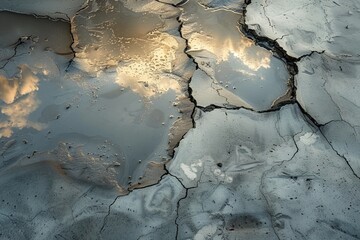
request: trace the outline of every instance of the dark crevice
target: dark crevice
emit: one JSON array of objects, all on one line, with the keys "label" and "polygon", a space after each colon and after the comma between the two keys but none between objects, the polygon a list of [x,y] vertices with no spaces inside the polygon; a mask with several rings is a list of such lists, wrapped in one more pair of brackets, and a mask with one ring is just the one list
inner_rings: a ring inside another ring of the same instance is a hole
[{"label": "dark crevice", "polygon": [[332,120],[323,124],[318,125],[322,128],[329,124],[336,122],[342,122],[349,126],[354,132],[354,133],[357,132],[356,127],[358,128],[360,126],[356,125],[353,125],[348,122],[345,120],[333,119],[335,120]]},{"label": "dark crevice", "polygon": [[143,187],[138,187],[134,189],[127,189],[128,192],[125,194],[117,195],[113,201],[108,207],[108,211],[105,217],[104,218],[103,223],[100,229],[99,233],[101,234],[103,231],[107,222],[107,218],[110,216],[111,212],[111,208],[121,196],[122,197],[129,195],[132,192],[138,190],[146,189],[147,188],[157,185],[162,181],[165,176],[170,175],[174,177],[180,182],[182,186],[186,189],[185,187],[178,178],[170,174],[166,168],[166,166],[164,163],[164,168],[165,172],[159,179],[156,183],[147,185]]},{"label": "dark crevice", "polygon": [[111,212],[111,208],[115,203],[119,197],[124,196],[122,195],[118,195],[110,205],[109,205],[107,214],[104,218],[103,223],[100,229],[100,235],[102,231],[103,232],[104,229],[107,222],[107,218],[108,218]]},{"label": "dark crevice", "polygon": [[75,43],[74,35],[72,29],[72,23],[70,19],[70,27],[69,31],[71,38],[71,42],[69,47],[71,50],[73,55],[71,59],[68,62],[68,64],[65,70],[65,72],[69,72],[68,71],[72,64],[76,56],[76,53],[74,48],[73,47],[74,41]]},{"label": "dark crevice", "polygon": [[[346,157],[342,155],[335,149],[322,131],[321,127],[327,124],[320,124],[308,113],[306,111],[296,99],[296,94],[295,77],[298,73],[298,68],[296,63],[302,60],[303,58],[308,57],[316,53],[319,54],[324,54],[326,51],[317,52],[319,51],[313,51],[298,58],[290,57],[286,52],[276,41],[277,39],[273,40],[266,37],[260,36],[257,34],[255,30],[249,29],[245,22],[246,14],[246,9],[247,5],[251,4],[251,0],[245,0],[245,4],[243,8],[243,18],[240,23],[242,27],[242,32],[244,32],[247,37],[251,39],[257,44],[273,52],[275,52],[278,57],[285,62],[288,68],[290,76],[289,83],[290,89],[291,87],[290,103],[296,103],[304,116],[306,121],[311,125],[318,129],[324,138],[337,155],[343,159],[351,170],[353,174],[356,178],[360,179],[360,177],[354,170]],[[299,149],[296,143],[295,139],[293,139],[297,149],[293,156],[289,159],[292,160],[295,156],[298,153]],[[260,186],[260,191],[266,201],[268,206],[270,206],[267,199]],[[289,103],[279,102],[281,106],[288,104]],[[210,106],[209,110],[217,108],[216,106]],[[273,217],[272,212],[268,212],[272,219]],[[279,106],[275,104],[275,105],[279,110]],[[261,182],[262,181],[265,174],[263,174]],[[279,237],[274,229],[275,234]]]},{"label": "dark crevice", "polygon": [[[183,26],[183,23],[180,19],[182,12],[176,19],[179,24],[178,30],[179,34],[179,35],[185,42],[186,48],[185,46],[184,52],[191,61],[195,65],[195,69],[187,83],[186,89],[187,91],[187,96],[191,103],[194,105],[191,112],[190,116],[192,124],[192,128],[196,128],[196,123],[195,119],[196,109],[198,107],[196,99],[193,97],[192,93],[192,89],[190,85],[194,72],[199,69],[199,67],[194,58],[188,53],[189,47],[188,41],[182,34],[181,30]],[[176,144],[175,146],[168,150],[168,155],[172,160],[175,154],[175,150],[180,144],[180,143],[184,138],[187,133],[190,129],[180,138],[180,139]],[[184,3],[187,1],[183,1],[177,5],[169,4],[170,5],[176,7],[177,9],[179,5]]]},{"label": "dark crevice", "polygon": [[[73,26],[72,19],[67,15],[66,15],[69,20],[70,26],[69,32],[71,37],[71,43],[69,47],[71,49],[73,56],[69,61],[67,66],[65,70],[65,72],[68,72],[69,69],[74,61],[74,60],[76,56],[76,52],[73,45],[74,45],[75,41],[73,30]],[[79,14],[80,12],[89,7],[89,1],[87,1],[80,9],[76,11],[75,16]]]},{"label": "dark crevice", "polygon": [[182,5],[186,3],[188,0],[183,0],[178,3],[174,4],[168,2],[164,2],[160,0],[154,0],[157,2],[168,5],[172,6],[176,8],[177,8]]},{"label": "dark crevice", "polygon": [[[188,51],[190,48],[188,41],[189,40],[185,38],[182,33],[183,22],[180,20],[181,14],[180,16],[176,18],[176,19],[180,25],[179,26],[178,30],[181,38],[185,41],[186,46],[184,50],[184,52],[187,56],[195,65],[195,69],[194,73],[198,68],[199,70],[199,66],[198,64],[195,60],[188,52]],[[189,99],[194,105],[193,112],[192,110],[191,117],[194,129],[196,127],[196,123],[194,119],[195,111],[196,111],[197,103],[196,99],[193,97],[192,93],[192,89],[190,86],[191,80],[192,82],[192,77],[191,77],[188,82],[187,85],[187,90]]]},{"label": "dark crevice", "polygon": [[[245,35],[247,37],[253,41],[258,45],[272,52],[274,56],[283,61],[286,65],[290,76],[289,78],[288,85],[289,89],[287,93],[283,96],[274,101],[272,108],[279,110],[283,106],[288,104],[292,104],[297,102],[296,97],[296,92],[295,77],[298,73],[298,69],[297,62],[301,61],[303,58],[308,57],[315,53],[322,54],[326,51],[319,52],[317,51],[313,51],[298,58],[288,55],[286,51],[280,46],[277,40],[282,39],[285,35],[280,38],[274,39],[274,40],[264,36],[260,36],[255,30],[249,28],[246,22],[246,15],[247,11],[246,9],[249,4],[251,4],[251,0],[247,1],[246,0],[242,10],[242,17],[240,20],[240,29]],[[312,121],[314,119],[311,117]]]},{"label": "dark crevice", "polygon": [[307,112],[302,106],[299,102],[296,101],[297,104],[302,113],[305,117],[305,118],[309,124],[310,124],[317,127],[318,128],[319,128],[323,125],[320,124],[308,113]]},{"label": "dark crevice", "polygon": [[[169,175],[168,171],[167,171],[165,163],[163,164],[165,172],[165,173],[160,176],[158,180],[154,183],[152,184],[148,184],[143,186],[139,185],[135,187],[137,188],[127,188],[128,194],[126,194],[127,196],[130,192],[143,189],[158,185],[161,182],[165,176]],[[123,194],[122,196],[124,196]]]},{"label": "dark crevice", "polygon": [[[175,222],[176,228],[175,240],[176,239],[178,239],[179,233],[179,225],[178,221],[179,215],[180,202],[185,199],[187,198],[189,189],[186,188],[185,191],[185,196],[179,199],[177,203],[176,214]],[[180,180],[179,181],[180,183]]]},{"label": "dark crevice", "polygon": [[348,160],[345,156],[340,154],[333,146],[322,131],[320,127],[319,130],[319,131],[324,138],[335,153],[344,160],[352,172],[355,177],[359,179],[360,179],[360,177],[354,170]]},{"label": "dark crevice", "polygon": [[[70,22],[70,18],[65,14],[64,14],[67,18],[68,19],[60,18],[56,18],[46,15],[30,14],[32,15],[36,18],[41,19],[46,19],[52,21],[60,21],[68,23]],[[25,15],[27,15],[26,13]]]},{"label": "dark crevice", "polygon": [[282,102],[275,107],[269,109],[263,110],[258,111],[251,108],[246,107],[242,106],[235,106],[231,105],[225,106],[219,106],[215,104],[211,104],[207,106],[203,107],[204,106],[197,106],[197,108],[205,112],[210,112],[216,109],[233,110],[238,110],[243,109],[257,113],[262,113],[275,112],[280,110],[283,106],[288,105],[297,104],[297,101],[295,100],[288,100],[283,102]]},{"label": "dark crevice", "polygon": [[[186,187],[181,180],[181,179],[174,175],[170,173],[166,167],[165,165],[165,169],[167,173],[167,175],[169,175],[176,179],[185,190],[185,196],[181,197],[177,202],[176,213],[175,223],[176,227],[176,232],[175,239],[178,239],[179,231],[179,224],[178,222],[179,216],[180,202],[188,197],[189,190],[197,188],[200,181],[200,179],[196,184],[196,186],[192,187]],[[201,180],[201,177],[200,178]]]},{"label": "dark crevice", "polygon": [[15,43],[10,46],[11,48],[12,46],[14,51],[13,55],[6,59],[5,59],[1,61],[5,61],[5,62],[0,68],[0,69],[4,69],[6,66],[11,60],[12,59],[17,56],[17,49],[20,45],[24,44],[26,40],[30,40],[31,36],[24,36],[20,38],[15,42]]},{"label": "dark crevice", "polygon": [[[296,99],[296,95],[295,76],[298,72],[298,68],[296,64],[299,60],[299,59],[293,57],[287,54],[287,52],[279,45],[277,41],[263,36],[258,35],[255,30],[250,29],[246,23],[246,15],[247,11],[246,9],[249,4],[251,4],[251,0],[246,1],[242,9],[242,17],[240,20],[240,29],[243,34],[248,38],[252,40],[255,44],[264,48],[272,52],[275,57],[279,59],[285,63],[290,76],[288,83],[289,91],[282,97],[287,96],[283,101],[275,101],[273,104],[272,108],[278,108],[282,106],[292,102]],[[281,97],[278,100],[282,100]]]},{"label": "dark crevice", "polygon": [[267,37],[258,35],[255,30],[250,29],[246,23],[246,15],[247,11],[246,9],[249,4],[251,4],[251,0],[245,1],[245,3],[242,10],[243,16],[240,22],[242,32],[250,39],[254,41],[258,45],[274,53],[276,57],[283,61],[287,66],[288,71],[290,75],[289,83],[289,98],[284,101],[275,101],[273,106],[270,110],[262,111],[258,113],[275,111],[279,110],[282,106],[290,104],[297,104],[303,114],[311,125],[315,125],[318,128],[322,126],[308,113],[296,99],[296,92],[295,77],[298,73],[298,68],[297,64],[302,58],[310,56],[315,53],[322,54],[325,52],[323,51],[321,52],[313,51],[298,58],[293,57],[287,54],[287,52],[278,44],[277,39],[274,40]]},{"label": "dark crevice", "polygon": [[185,190],[185,196],[184,196],[177,201],[176,210],[176,216],[175,220],[176,230],[175,239],[178,239],[179,230],[179,226],[178,222],[179,214],[180,202],[185,199],[187,198],[189,189],[188,187],[187,189],[180,179],[176,176],[171,174],[166,167],[167,166],[164,166],[166,171],[167,171],[167,174],[175,178]]},{"label": "dark crevice", "polygon": [[297,62],[301,61],[302,59],[306,57],[310,57],[314,54],[320,54],[320,55],[325,53],[325,50],[321,51],[311,51],[310,53],[306,54],[305,54],[301,56],[297,59]]}]

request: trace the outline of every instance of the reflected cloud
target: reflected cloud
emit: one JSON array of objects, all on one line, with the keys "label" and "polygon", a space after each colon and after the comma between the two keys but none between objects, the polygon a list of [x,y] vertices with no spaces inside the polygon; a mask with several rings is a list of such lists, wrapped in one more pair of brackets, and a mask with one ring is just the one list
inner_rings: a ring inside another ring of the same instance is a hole
[{"label": "reflected cloud", "polygon": [[38,90],[38,84],[39,80],[32,72],[27,65],[21,65],[19,66],[20,74],[19,72],[20,77],[18,78],[8,79],[4,76],[0,76],[0,99],[6,103],[6,104],[10,104],[14,102],[17,97],[20,96],[25,95]]},{"label": "reflected cloud", "polygon": [[254,71],[258,71],[261,68],[266,68],[264,69],[270,68],[270,60],[271,54],[269,51],[258,49],[250,39],[243,38],[235,42],[233,39],[226,39],[223,48],[229,50],[223,51],[219,58],[223,61],[228,61],[230,56],[232,55],[237,58],[242,62],[249,68]]},{"label": "reflected cloud", "polygon": [[133,60],[119,65],[117,69],[118,78],[117,82],[120,86],[128,88],[142,96],[147,98],[162,94],[170,90],[173,90],[179,94],[181,89],[179,82],[177,80],[175,75],[171,74],[172,70],[172,63],[176,58],[176,50],[178,47],[178,43],[174,38],[167,34],[158,33],[158,36],[148,41],[148,53],[144,56],[133,56]]},{"label": "reflected cloud", "polygon": [[152,33],[164,25],[163,21],[156,14],[148,13],[135,12],[124,6],[122,2],[118,1],[92,1],[89,7],[80,12],[74,19],[72,24],[74,37],[74,48],[76,52],[77,62],[80,68],[88,72],[96,72],[103,69],[116,66],[119,62],[132,59],[132,55],[146,55],[148,51],[148,41]]},{"label": "reflected cloud", "polygon": [[3,114],[7,117],[6,121],[0,122],[0,137],[11,137],[13,132],[13,128],[23,129],[24,128],[31,128],[35,129],[39,131],[44,129],[45,125],[40,123],[35,122],[28,120],[29,115],[37,109],[39,105],[39,101],[36,98],[34,94],[30,94],[26,96],[11,104],[2,107],[1,112]]},{"label": "reflected cloud", "polygon": [[[76,45],[78,61],[80,68],[88,72],[96,73],[100,70],[111,67],[116,67],[117,77],[116,83],[125,88],[129,88],[134,92],[146,98],[148,98],[160,95],[170,90],[180,93],[181,88],[176,75],[172,74],[174,62],[177,58],[177,52],[179,48],[179,44],[175,37],[167,33],[159,31],[165,26],[165,20],[161,19],[158,14],[146,11],[142,12],[132,10],[124,6],[122,2],[109,1],[105,4],[99,1],[94,1],[90,7],[79,14],[79,17],[74,19],[74,30],[76,30]],[[145,5],[139,9],[146,9]]]},{"label": "reflected cloud", "polygon": [[0,75],[0,87],[1,85],[0,92],[0,99],[6,103],[7,104],[13,103],[17,94],[19,84],[17,79],[11,80],[9,80],[5,77]]},{"label": "reflected cloud", "polygon": [[180,19],[184,24],[181,30],[182,34],[188,41],[190,48],[188,51],[198,64],[200,70],[208,75],[204,78],[193,79],[191,86],[193,90],[193,95],[199,104],[204,107],[213,104],[226,107],[239,106],[251,108],[257,110],[263,110],[271,108],[274,101],[285,94],[287,90],[288,74],[286,66],[281,60],[272,55],[272,52],[255,44],[255,42],[246,37],[241,31],[240,20],[243,16],[239,13],[226,9],[221,8],[216,9],[203,7],[197,0],[189,0],[183,6],[184,13]]},{"label": "reflected cloud", "polygon": [[26,65],[21,65],[23,66],[20,66],[21,75],[21,79],[20,83],[19,92],[20,95],[25,95],[38,90],[38,84],[39,80]]},{"label": "reflected cloud", "polygon": [[[235,57],[237,59],[252,71],[257,71],[261,68],[270,68],[271,56],[270,52],[255,45],[254,42],[242,35],[238,28],[239,24],[240,14],[227,10],[222,10],[206,9],[195,1],[190,1],[184,6],[185,12],[185,16],[182,17],[186,24],[183,31],[189,40],[189,43],[191,47],[190,51],[193,52],[205,50],[210,52],[215,55],[218,63],[221,62],[229,61],[231,57]],[[198,32],[194,32],[194,29],[198,29]]]},{"label": "reflected cloud", "polygon": [[41,130],[45,127],[43,124],[34,122],[28,120],[29,115],[37,109],[39,105],[39,102],[36,98],[34,92],[38,90],[38,84],[39,80],[26,65],[22,65],[18,68],[20,69],[19,78],[8,79],[4,76],[0,76],[0,99],[7,105],[1,106],[1,113],[6,117],[6,121],[0,121],[0,137],[10,137],[13,133],[13,128],[23,129],[24,128],[32,128],[37,130]]}]

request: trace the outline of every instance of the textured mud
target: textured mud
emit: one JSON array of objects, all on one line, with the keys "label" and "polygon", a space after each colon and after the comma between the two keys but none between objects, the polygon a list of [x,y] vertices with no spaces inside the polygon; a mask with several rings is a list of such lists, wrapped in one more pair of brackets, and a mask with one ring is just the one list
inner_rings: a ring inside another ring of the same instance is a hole
[{"label": "textured mud", "polygon": [[140,1],[52,1],[36,0],[32,4],[5,0],[0,3],[0,110],[0,239],[120,239],[199,239],[360,239],[360,188],[359,99],[357,95],[359,84],[358,22],[360,6],[355,0],[333,2],[302,0],[290,4],[284,0],[260,0]]}]

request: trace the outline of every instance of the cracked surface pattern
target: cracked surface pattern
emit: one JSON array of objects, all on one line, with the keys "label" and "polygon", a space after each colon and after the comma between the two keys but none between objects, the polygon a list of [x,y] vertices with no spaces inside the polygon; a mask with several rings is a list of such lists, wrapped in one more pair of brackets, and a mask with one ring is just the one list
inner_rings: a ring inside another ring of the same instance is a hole
[{"label": "cracked surface pattern", "polygon": [[360,239],[360,127],[359,68],[360,52],[357,46],[360,5],[356,0],[334,1],[319,1],[302,0],[291,2],[283,0],[155,0],[135,1],[129,0],[19,1],[1,0],[0,5],[0,192],[0,239],[260,239]]},{"label": "cracked surface pattern", "polygon": [[285,0],[252,0],[246,9],[247,10],[246,21],[249,27],[254,30],[259,34],[275,40],[292,56],[297,58],[314,51],[324,51],[332,57],[354,58],[358,58],[360,54],[360,50],[353,47],[353,41],[359,38],[359,27],[357,23],[360,14],[359,10],[360,6],[359,2],[355,0],[335,1],[318,0],[320,1],[305,0],[295,1],[290,4]]},{"label": "cracked surface pattern", "polygon": [[[298,59],[298,73],[295,77],[296,99],[308,114],[320,125],[324,135],[336,151],[348,161],[359,177],[359,130],[358,123],[360,111],[360,104],[357,94],[359,87],[359,67],[360,55],[358,49],[354,45],[359,36],[358,26],[355,22],[360,16],[360,6],[357,1],[329,2],[298,1],[291,6],[280,0],[272,1],[260,1],[255,0],[247,7],[246,24],[258,34],[277,40],[280,46],[290,55]],[[305,16],[316,16],[316,18],[310,18]],[[268,25],[261,21],[269,21]],[[280,24],[285,20],[288,24]],[[257,18],[257,23],[253,22]],[[260,7],[261,11],[257,11]]]},{"label": "cracked surface pattern", "polygon": [[[214,239],[234,239],[238,238],[265,239],[328,239],[336,235],[335,239],[345,239],[358,238],[358,231],[357,227],[359,215],[358,188],[359,180],[353,173],[349,166],[332,148],[319,129],[308,122],[297,105],[289,105],[277,111],[264,114],[255,113],[247,110],[215,110],[205,114],[197,122],[197,128],[190,131],[180,145],[179,150],[170,164],[170,173],[180,179],[186,187],[197,187],[190,190],[187,199],[180,202],[179,216],[180,230],[180,239],[186,239],[203,234],[210,236]],[[218,146],[215,148],[207,148],[207,146]]]},{"label": "cracked surface pattern", "polygon": [[183,14],[179,17],[183,24],[181,30],[182,36],[187,39],[189,47],[187,50],[188,54],[192,56],[199,67],[194,74],[191,81],[190,86],[192,90],[192,94],[196,100],[199,107],[206,107],[210,105],[215,105],[223,107],[244,107],[260,111],[270,109],[274,101],[282,96],[287,92],[289,76],[285,63],[275,57],[266,49],[256,46],[254,42],[247,38],[239,30],[239,22],[241,13],[228,10],[227,8],[221,7],[207,9],[199,3],[195,1],[189,1],[182,6]]}]

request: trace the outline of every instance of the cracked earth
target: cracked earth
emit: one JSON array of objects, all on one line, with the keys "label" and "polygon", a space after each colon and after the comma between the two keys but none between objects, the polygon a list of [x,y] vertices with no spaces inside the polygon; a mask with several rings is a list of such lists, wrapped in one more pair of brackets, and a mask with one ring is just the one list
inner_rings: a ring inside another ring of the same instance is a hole
[{"label": "cracked earth", "polygon": [[105,0],[20,1],[0,0],[0,176],[0,239],[287,239],[360,239],[360,105],[359,90],[360,48],[356,45],[359,37],[360,4],[355,0],[338,1],[282,0],[185,0]]}]

